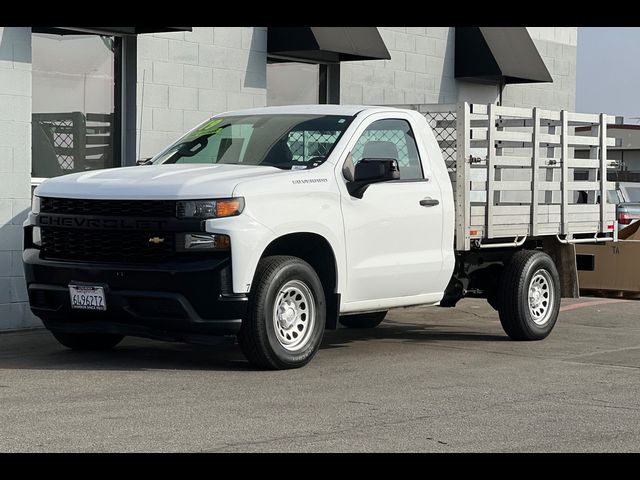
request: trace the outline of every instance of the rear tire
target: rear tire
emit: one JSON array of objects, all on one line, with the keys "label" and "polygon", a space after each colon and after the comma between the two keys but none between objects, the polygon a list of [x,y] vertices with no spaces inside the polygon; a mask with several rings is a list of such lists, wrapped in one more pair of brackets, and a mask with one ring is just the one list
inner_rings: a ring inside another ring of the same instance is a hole
[{"label": "rear tire", "polygon": [[251,290],[247,312],[238,335],[238,343],[251,365],[263,369],[288,369],[301,367],[308,363],[319,349],[325,328],[326,306],[323,287],[320,279],[315,271],[308,263],[297,257],[277,255],[263,258],[258,265]]},{"label": "rear tire", "polygon": [[341,324],[347,328],[356,329],[365,329],[377,327],[384,319],[388,311],[382,311],[380,312],[375,312],[351,315],[340,316],[339,321]]},{"label": "rear tire", "polygon": [[558,315],[561,300],[559,275],[553,261],[549,255],[540,251],[530,250],[521,250],[514,254],[506,266],[500,279],[500,287],[498,291],[498,309],[500,321],[506,334],[513,340],[540,340],[546,338],[554,328]]},{"label": "rear tire", "polygon": [[51,332],[58,342],[64,346],[73,350],[84,351],[101,351],[111,349],[121,342],[124,337],[125,336],[113,334],[108,334],[90,333],[84,334],[57,332]]}]

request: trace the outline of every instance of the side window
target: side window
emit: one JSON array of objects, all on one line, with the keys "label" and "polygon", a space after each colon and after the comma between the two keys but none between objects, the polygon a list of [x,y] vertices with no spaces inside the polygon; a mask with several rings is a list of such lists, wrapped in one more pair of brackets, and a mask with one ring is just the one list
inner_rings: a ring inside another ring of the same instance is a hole
[{"label": "side window", "polygon": [[385,119],[373,122],[363,133],[352,150],[352,158],[355,165],[364,158],[392,158],[398,161],[400,172],[400,178],[403,180],[424,179],[416,143],[411,127],[407,121],[398,119]]},{"label": "side window", "polygon": [[311,162],[311,168],[324,161],[341,133],[340,131],[297,130],[292,130],[288,135],[287,144],[292,153],[294,162]]}]

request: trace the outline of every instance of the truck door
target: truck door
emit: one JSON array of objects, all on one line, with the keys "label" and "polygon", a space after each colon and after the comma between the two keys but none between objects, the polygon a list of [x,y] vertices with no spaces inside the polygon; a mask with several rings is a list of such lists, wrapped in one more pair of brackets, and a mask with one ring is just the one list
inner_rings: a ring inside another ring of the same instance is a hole
[{"label": "truck door", "polygon": [[[350,196],[346,189],[341,189],[341,204],[343,216],[347,257],[347,284],[343,296],[343,305],[351,303],[344,311],[406,305],[430,302],[429,296],[439,301],[449,278],[443,279],[443,227],[441,191],[430,170],[426,152],[416,140],[414,118],[399,112],[389,119],[389,114],[374,114],[358,130],[347,147],[346,153],[350,151],[355,165],[364,158],[396,158],[400,169],[400,179],[369,185],[361,199]],[[346,186],[346,181],[339,170],[340,179]]]}]

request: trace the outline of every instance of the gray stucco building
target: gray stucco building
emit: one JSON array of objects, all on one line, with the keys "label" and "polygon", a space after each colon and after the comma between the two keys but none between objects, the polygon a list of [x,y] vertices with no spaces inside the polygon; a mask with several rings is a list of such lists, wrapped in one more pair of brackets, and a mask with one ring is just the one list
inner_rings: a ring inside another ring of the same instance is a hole
[{"label": "gray stucco building", "polygon": [[[476,102],[573,110],[575,106],[577,27],[529,27],[527,31],[553,82],[502,83],[480,78],[456,78],[456,30],[452,27],[377,27],[389,59],[371,54],[368,60],[352,60],[369,55],[326,54],[321,47],[307,55],[273,50],[275,30],[264,27],[131,27],[0,27],[0,330],[38,326],[40,321],[29,312],[22,270],[22,225],[29,207],[32,188],[44,178],[82,170],[127,165],[154,154],[207,117],[227,110],[286,103],[401,104]],[[319,46],[328,32],[314,32]]]}]

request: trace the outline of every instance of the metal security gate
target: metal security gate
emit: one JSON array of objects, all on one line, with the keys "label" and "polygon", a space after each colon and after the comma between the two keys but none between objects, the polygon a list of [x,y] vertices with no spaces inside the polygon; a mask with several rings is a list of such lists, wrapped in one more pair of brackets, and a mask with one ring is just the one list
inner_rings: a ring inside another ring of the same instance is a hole
[{"label": "metal security gate", "polygon": [[72,112],[62,112],[58,113],[32,113],[32,121],[41,127],[57,158],[57,165],[51,170],[59,169],[58,174],[64,174],[114,166],[113,143],[113,114]]}]

